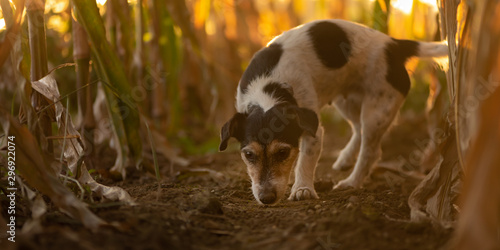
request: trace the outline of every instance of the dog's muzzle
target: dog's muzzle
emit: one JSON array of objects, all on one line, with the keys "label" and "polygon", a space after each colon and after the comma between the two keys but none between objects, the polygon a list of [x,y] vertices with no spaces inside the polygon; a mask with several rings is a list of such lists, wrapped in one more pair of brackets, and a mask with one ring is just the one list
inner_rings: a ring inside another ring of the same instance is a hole
[{"label": "dog's muzzle", "polygon": [[266,205],[275,203],[277,201],[277,197],[276,190],[272,189],[274,190],[263,190],[260,192],[259,193],[258,197],[261,203],[266,204]]}]

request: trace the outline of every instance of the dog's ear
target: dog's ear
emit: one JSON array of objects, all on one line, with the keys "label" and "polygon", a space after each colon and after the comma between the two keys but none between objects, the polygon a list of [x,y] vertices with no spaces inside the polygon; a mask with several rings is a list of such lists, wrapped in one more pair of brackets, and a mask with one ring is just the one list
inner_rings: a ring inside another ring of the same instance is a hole
[{"label": "dog's ear", "polygon": [[221,140],[219,147],[219,151],[224,151],[227,147],[228,141],[231,137],[235,137],[240,143],[243,139],[244,133],[244,124],[246,117],[244,114],[240,113],[236,113],[229,121],[224,124],[221,130],[220,136]]},{"label": "dog's ear", "polygon": [[319,124],[319,120],[317,114],[313,110],[306,108],[297,108],[295,110],[297,117],[297,121],[300,128],[306,133],[313,137],[315,137]]}]

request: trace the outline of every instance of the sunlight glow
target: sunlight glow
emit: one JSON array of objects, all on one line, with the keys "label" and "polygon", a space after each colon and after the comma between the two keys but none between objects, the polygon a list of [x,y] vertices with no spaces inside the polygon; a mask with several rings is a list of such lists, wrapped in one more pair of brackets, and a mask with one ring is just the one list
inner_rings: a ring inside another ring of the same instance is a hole
[{"label": "sunlight glow", "polygon": [[434,0],[419,0],[419,2],[426,4],[432,7],[434,11],[438,11],[437,2]]},{"label": "sunlight glow", "polygon": [[97,4],[101,6],[103,6],[106,2],[106,0],[97,0]]},{"label": "sunlight glow", "polygon": [[410,14],[412,10],[413,4],[413,0],[396,0],[391,2],[392,7],[397,9],[404,13],[405,14]]},{"label": "sunlight glow", "polygon": [[206,20],[205,25],[205,31],[207,35],[214,35],[216,33],[217,29],[215,21],[211,18],[210,18]]},{"label": "sunlight glow", "polygon": [[54,13],[60,13],[66,10],[67,10],[69,2],[69,1],[51,0],[47,0],[45,6],[45,13],[49,13],[51,11]]},{"label": "sunlight glow", "polygon": [[0,30],[5,30],[6,28],[5,20],[3,19],[4,18],[0,19]]},{"label": "sunlight glow", "polygon": [[61,34],[64,34],[67,30],[67,26],[63,19],[60,15],[54,15],[50,16],[47,22],[47,29],[51,29],[56,31]]}]

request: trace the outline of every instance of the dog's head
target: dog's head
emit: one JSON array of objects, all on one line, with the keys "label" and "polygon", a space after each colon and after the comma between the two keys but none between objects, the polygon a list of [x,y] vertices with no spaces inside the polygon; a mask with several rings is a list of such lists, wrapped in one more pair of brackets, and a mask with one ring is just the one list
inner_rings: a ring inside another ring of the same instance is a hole
[{"label": "dog's head", "polygon": [[247,167],[248,173],[252,182],[252,192],[257,201],[264,204],[273,204],[280,200],[284,196],[287,186],[290,172],[298,157],[300,137],[305,133],[311,136],[315,136],[318,125],[318,118],[315,112],[311,110],[286,103],[282,103],[274,106],[266,111],[259,106],[253,106],[248,109],[248,113],[237,113],[221,128],[221,142],[219,148],[222,151],[226,149],[229,138],[234,137],[241,143],[241,156]]}]

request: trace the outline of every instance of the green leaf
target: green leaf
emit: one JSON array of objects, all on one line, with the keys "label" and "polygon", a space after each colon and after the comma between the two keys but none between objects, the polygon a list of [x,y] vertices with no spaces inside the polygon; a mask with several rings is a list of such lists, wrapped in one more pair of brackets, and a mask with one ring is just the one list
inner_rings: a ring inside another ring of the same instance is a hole
[{"label": "green leaf", "polygon": [[160,182],[160,178],[159,167],[156,154],[156,151],[152,135],[148,124],[146,120],[145,123],[147,130],[151,147],[151,149],[153,157],[155,173],[156,177],[158,182]]},{"label": "green leaf", "polygon": [[377,0],[375,3],[373,13],[373,28],[387,34],[388,32],[388,18],[390,10],[389,8],[390,6],[390,0]]}]

